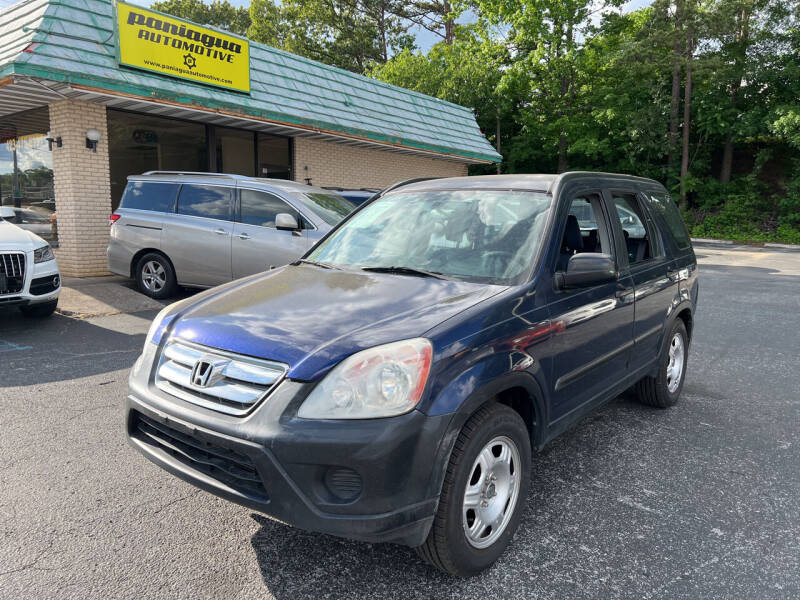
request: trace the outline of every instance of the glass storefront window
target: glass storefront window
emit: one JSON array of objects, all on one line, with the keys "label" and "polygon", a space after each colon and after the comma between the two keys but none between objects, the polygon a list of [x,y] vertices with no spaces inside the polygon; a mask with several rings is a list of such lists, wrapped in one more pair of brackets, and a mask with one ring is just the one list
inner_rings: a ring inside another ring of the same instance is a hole
[{"label": "glass storefront window", "polygon": [[142,173],[149,170],[194,171],[209,171],[206,128],[204,124],[131,113],[109,109],[107,113],[112,203],[113,211],[118,207],[129,175]]},{"label": "glass storefront window", "polygon": [[[246,130],[221,127],[192,122],[109,109],[107,113],[112,204],[112,211],[118,207],[129,175],[142,173],[151,170],[208,172],[214,169],[218,172],[250,176],[290,179],[290,139]],[[209,157],[209,135],[213,154]]]},{"label": "glass storefront window", "polygon": [[287,179],[291,179],[290,164],[290,140],[287,138],[258,133],[258,170],[256,177]]},{"label": "glass storefront window", "polygon": [[49,123],[49,111],[46,106],[0,118],[0,204],[15,207],[16,217],[10,221],[23,228],[31,231],[49,241],[57,241],[57,232],[53,183],[53,170],[52,153],[47,142]]},{"label": "glass storefront window", "polygon": [[218,172],[248,176],[254,176],[255,160],[254,133],[250,131],[217,127],[215,131],[216,145],[216,163]]}]

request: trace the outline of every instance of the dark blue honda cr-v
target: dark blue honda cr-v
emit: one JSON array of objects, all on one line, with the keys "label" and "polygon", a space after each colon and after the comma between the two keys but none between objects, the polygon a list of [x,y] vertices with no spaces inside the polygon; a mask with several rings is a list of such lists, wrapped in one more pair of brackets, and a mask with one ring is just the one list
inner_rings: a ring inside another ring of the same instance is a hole
[{"label": "dark blue honda cr-v", "polygon": [[486,568],[505,550],[518,524],[529,486],[530,454],[596,407],[634,385],[642,402],[659,408],[673,405],[681,394],[698,293],[696,259],[677,207],[660,184],[646,179],[598,173],[569,173],[561,175],[495,176],[428,180],[397,187],[357,209],[297,263],[212,289],[168,307],[155,319],[131,376],[126,408],[129,441],[155,463],[197,486],[301,528],[368,541],[388,541],[414,546],[425,560],[450,573],[467,576]]}]

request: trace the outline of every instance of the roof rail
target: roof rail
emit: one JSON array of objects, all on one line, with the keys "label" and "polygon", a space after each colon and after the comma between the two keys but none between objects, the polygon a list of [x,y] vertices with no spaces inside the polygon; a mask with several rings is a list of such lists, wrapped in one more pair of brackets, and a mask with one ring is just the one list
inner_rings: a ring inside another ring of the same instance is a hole
[{"label": "roof rail", "polygon": [[251,179],[251,177],[241,175],[221,173],[205,172],[183,171],[152,170],[143,173],[142,175],[166,175],[187,176],[216,177],[232,179]]},{"label": "roof rail", "polygon": [[384,194],[397,188],[414,183],[425,181],[439,179],[443,177],[421,177],[419,178],[414,178],[397,182],[379,192],[380,194]]}]

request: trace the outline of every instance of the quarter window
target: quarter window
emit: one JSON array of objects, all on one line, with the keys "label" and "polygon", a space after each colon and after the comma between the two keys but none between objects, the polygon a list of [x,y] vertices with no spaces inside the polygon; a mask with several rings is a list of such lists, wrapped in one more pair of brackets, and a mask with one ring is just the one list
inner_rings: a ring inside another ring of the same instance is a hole
[{"label": "quarter window", "polygon": [[174,212],[175,200],[179,186],[175,184],[155,182],[136,181],[128,183],[121,201],[121,208],[155,211],[158,212]]},{"label": "quarter window", "polygon": [[679,210],[676,204],[668,194],[664,193],[655,193],[651,192],[647,194],[648,202],[653,211],[661,216],[667,227],[678,249],[684,250],[690,248],[690,238]]},{"label": "quarter window", "polygon": [[275,228],[275,223],[276,215],[280,213],[287,213],[298,216],[295,210],[278,197],[272,194],[245,189],[240,190],[240,200],[241,204],[240,213],[240,221],[244,224],[253,225],[263,227]]},{"label": "quarter window", "polygon": [[231,220],[231,189],[219,186],[207,186],[195,184],[186,184],[181,187],[178,203],[178,213],[185,215],[226,220]]}]

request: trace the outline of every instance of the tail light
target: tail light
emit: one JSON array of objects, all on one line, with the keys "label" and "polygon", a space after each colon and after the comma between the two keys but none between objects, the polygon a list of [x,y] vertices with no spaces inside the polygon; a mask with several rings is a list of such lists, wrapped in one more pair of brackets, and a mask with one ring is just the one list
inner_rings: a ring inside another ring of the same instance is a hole
[{"label": "tail light", "polygon": [[116,221],[120,219],[121,215],[113,213],[112,213],[109,218],[109,226],[113,225]]}]

